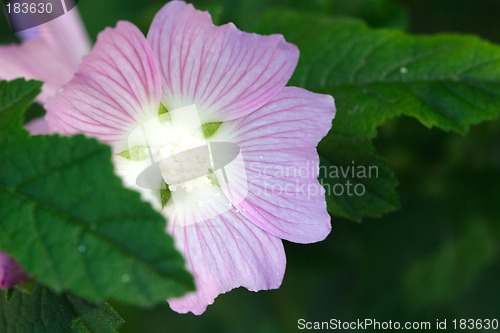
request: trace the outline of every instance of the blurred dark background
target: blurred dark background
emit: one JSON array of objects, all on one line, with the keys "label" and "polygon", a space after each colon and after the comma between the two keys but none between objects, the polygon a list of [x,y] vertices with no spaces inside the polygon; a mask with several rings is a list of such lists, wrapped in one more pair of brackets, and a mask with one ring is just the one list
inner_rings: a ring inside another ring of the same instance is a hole
[{"label": "blurred dark background", "polygon": [[[378,219],[364,219],[361,224],[333,217],[333,232],[324,242],[310,245],[285,244],[288,262],[287,270],[282,287],[278,290],[254,293],[239,289],[219,297],[203,316],[180,315],[171,311],[166,304],[150,310],[113,304],[126,321],[122,333],[191,332],[296,332],[298,319],[326,321],[333,317],[344,321],[368,318],[398,321],[429,321],[433,323],[438,319],[500,318],[500,120],[473,126],[466,136],[426,128],[411,118],[398,118],[380,127],[376,147],[392,167],[400,181],[401,209]],[[199,8],[208,9],[218,23],[232,21],[245,30],[255,30],[263,13],[270,8],[278,6],[336,16],[354,16],[364,20],[374,27],[400,28],[418,34],[453,32],[477,34],[490,41],[500,43],[500,0],[402,0],[398,1],[382,0],[200,0],[193,3]],[[146,32],[153,16],[165,1],[147,0],[82,0],[79,7],[92,39],[105,26],[114,25],[118,19],[130,20]],[[3,18],[0,24],[0,42],[11,42],[13,38]]]}]

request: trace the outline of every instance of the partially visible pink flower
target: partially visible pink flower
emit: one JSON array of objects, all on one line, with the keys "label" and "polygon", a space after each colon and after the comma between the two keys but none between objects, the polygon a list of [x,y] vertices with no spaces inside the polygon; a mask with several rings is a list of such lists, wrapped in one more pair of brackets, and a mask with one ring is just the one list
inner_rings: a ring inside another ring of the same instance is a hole
[{"label": "partially visible pink flower", "polygon": [[[43,104],[62,86],[70,80],[76,71],[81,61],[82,57],[90,51],[90,42],[77,10],[75,7],[65,14],[53,20],[36,27],[26,30],[18,34],[23,41],[18,45],[0,45],[0,80],[12,80],[17,78],[34,79],[44,82],[41,94],[37,97],[37,101]],[[49,130],[44,118],[39,118],[27,124],[26,129],[32,134],[46,134]]]},{"label": "partially visible pink flower", "polygon": [[29,278],[28,276],[19,265],[13,258],[4,253],[0,252],[0,288],[10,288],[16,285],[22,284]]},{"label": "partially visible pink flower", "polygon": [[71,79],[79,65],[83,56],[90,51],[90,42],[76,8],[74,8],[65,14],[53,20],[36,27],[26,30],[18,34],[22,40],[22,44],[6,45],[0,45],[0,80],[12,80],[18,78],[22,78],[39,80],[45,82],[42,91],[37,100],[42,103],[46,102],[48,98],[54,95],[57,90]]},{"label": "partially visible pink flower", "polygon": [[[90,51],[90,42],[77,10],[74,8],[62,16],[39,26],[26,30],[18,34],[23,41],[20,45],[0,45],[0,80],[12,80],[18,78],[33,79],[43,81],[42,93],[37,97],[37,101],[44,104],[48,98],[54,95],[58,89],[70,80],[76,71],[84,55]],[[26,275],[15,261],[5,254],[0,252],[0,287],[4,287],[5,282],[8,288],[19,281],[24,282]],[[48,125],[44,118],[38,118],[26,124],[26,128],[32,135],[48,133]]]},{"label": "partially visible pink flower", "polygon": [[[179,299],[169,299],[171,308],[178,312],[202,314],[218,295],[241,286],[253,291],[278,288],[283,280],[286,262],[282,239],[299,243],[309,243],[323,240],[331,230],[323,189],[317,180],[319,161],[316,146],[329,130],[335,113],[334,98],[294,87],[285,87],[297,64],[299,53],[295,46],[286,42],[281,35],[263,36],[241,32],[232,24],[214,26],[208,13],[198,11],[181,1],[171,1],[156,15],[146,39],[134,25],[124,22],[101,33],[93,50],[83,61],[76,75],[47,105],[47,119],[51,131],[64,134],[85,133],[111,145],[117,174],[123,178],[125,185],[136,190],[168,219],[167,230],[173,237],[195,279],[197,290]],[[223,142],[239,148],[242,157],[243,169],[226,166],[220,170],[204,169],[207,174],[199,173],[200,166],[215,164],[198,150],[206,139],[211,147]],[[154,165],[157,173],[149,173],[148,183],[164,187],[162,191],[139,186],[139,178]],[[211,137],[200,133],[201,127],[215,123],[219,126]],[[171,196],[179,192],[188,194],[173,203]],[[198,112],[196,119],[187,117],[193,110]],[[148,154],[159,162],[155,165],[147,158]]]}]

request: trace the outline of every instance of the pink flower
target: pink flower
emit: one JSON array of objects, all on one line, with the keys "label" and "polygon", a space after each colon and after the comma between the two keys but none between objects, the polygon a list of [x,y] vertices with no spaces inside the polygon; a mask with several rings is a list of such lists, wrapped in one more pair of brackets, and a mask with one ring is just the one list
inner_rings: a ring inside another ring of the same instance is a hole
[{"label": "pink flower", "polygon": [[22,284],[29,278],[23,270],[12,257],[0,252],[0,288],[10,288],[16,285]]},{"label": "pink flower", "polygon": [[[90,51],[90,42],[77,10],[74,8],[58,18],[36,27],[24,31],[18,34],[23,41],[20,45],[14,45],[0,46],[0,80],[12,80],[18,78],[33,79],[45,82],[41,92],[37,99],[43,105],[51,96],[55,95],[56,91],[71,79],[80,64],[82,57]],[[37,119],[27,125],[27,129],[33,134],[42,134],[47,132],[47,125],[43,119]]]},{"label": "pink flower", "polygon": [[[44,85],[41,93],[36,100],[42,104],[46,102],[49,97],[55,95],[56,91],[71,79],[76,71],[83,56],[90,51],[90,42],[77,11],[74,9],[56,19],[34,28],[23,31],[19,35],[23,42],[19,45],[0,46],[0,80],[12,80],[18,78],[33,79],[43,81]],[[15,261],[5,253],[0,252],[0,288],[8,288],[24,282],[27,276]],[[44,118],[40,118],[32,121],[26,125],[26,129],[32,134],[48,134],[48,126]]]},{"label": "pink flower", "polygon": [[285,87],[296,66],[299,54],[295,46],[286,42],[281,35],[263,36],[241,32],[232,24],[214,26],[208,13],[198,11],[183,2],[173,0],[156,15],[146,39],[134,25],[124,22],[101,33],[93,50],[83,61],[76,75],[47,105],[47,120],[51,131],[69,135],[83,132],[111,145],[117,173],[123,178],[125,185],[136,190],[168,219],[167,230],[174,238],[177,247],[184,256],[196,282],[196,291],[181,298],[167,300],[176,312],[202,314],[218,295],[241,286],[253,291],[278,288],[283,280],[286,261],[282,239],[299,243],[309,243],[323,240],[331,230],[323,189],[317,180],[319,160],[316,147],[321,138],[329,131],[335,110],[333,98],[294,87]]}]

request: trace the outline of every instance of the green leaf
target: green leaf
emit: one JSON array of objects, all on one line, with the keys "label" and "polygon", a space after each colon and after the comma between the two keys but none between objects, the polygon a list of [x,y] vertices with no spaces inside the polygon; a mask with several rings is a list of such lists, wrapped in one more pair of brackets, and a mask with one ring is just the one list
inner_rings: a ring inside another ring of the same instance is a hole
[{"label": "green leaf", "polygon": [[12,131],[20,128],[23,122],[22,111],[25,111],[32,103],[35,98],[40,92],[42,84],[41,82],[33,81],[27,81],[23,79],[19,79],[12,81],[0,81],[0,131]]},{"label": "green leaf", "polygon": [[298,14],[281,12],[267,17],[265,31],[283,31],[290,42],[297,44],[301,51],[301,60],[290,84],[321,92],[335,94],[339,111],[335,126],[356,134],[374,136],[376,127],[389,118],[404,114],[413,116],[428,127],[437,126],[443,129],[465,133],[470,125],[499,117],[500,111],[500,47],[470,36],[440,35],[429,37],[415,37],[396,30],[372,30],[360,22],[313,17],[304,17]]},{"label": "green leaf", "polygon": [[108,298],[138,305],[149,306],[171,297],[178,297],[193,289],[193,279],[185,269],[182,257],[174,248],[173,240],[165,233],[165,218],[140,199],[140,194],[124,188],[120,179],[114,175],[110,147],[80,135],[72,137],[42,136],[31,137],[18,126],[19,135],[12,135],[13,131],[0,132],[0,212],[0,249],[14,256],[29,273],[37,277],[40,282],[58,292],[68,290],[80,296],[96,301],[101,301]]},{"label": "green leaf", "polygon": [[70,294],[64,293],[59,295],[38,284],[33,293],[26,293],[16,289],[12,290],[9,299],[6,291],[0,291],[0,331],[4,333],[18,333],[22,332],[39,333],[66,333],[70,332],[81,333],[116,333],[123,322],[119,315],[107,304],[90,302]]},{"label": "green leaf", "polygon": [[359,221],[364,216],[379,216],[388,211],[393,210],[399,207],[399,200],[396,192],[397,180],[383,158],[376,154],[369,140],[359,140],[337,133],[337,135],[330,135],[321,142],[318,148],[321,153],[320,162],[320,181],[325,188],[328,210],[336,215]]},{"label": "green leaf", "polygon": [[402,5],[392,0],[311,0],[307,1],[301,0],[192,0],[191,2],[197,9],[206,10],[210,13],[216,25],[220,25],[229,22],[235,23],[238,28],[244,31],[254,31],[258,26],[263,15],[271,9],[288,10],[292,9],[304,13],[311,13],[326,14],[334,16],[350,16],[359,17],[368,22],[371,26],[384,27],[398,27],[405,28],[408,24],[408,14]]},{"label": "green leaf", "polygon": [[[380,161],[371,145],[371,139],[375,137],[377,127],[389,119],[401,115],[412,116],[428,127],[436,126],[442,129],[465,133],[470,125],[496,118],[500,115],[500,48],[475,37],[452,35],[440,35],[432,37],[417,37],[393,30],[374,30],[357,21],[305,15],[289,11],[270,12],[262,23],[261,33],[283,32],[287,40],[297,45],[302,52],[298,67],[289,83],[320,93],[330,94],[335,97],[338,111],[328,138],[329,145],[320,145],[320,154],[329,156],[328,161],[329,165],[341,165],[346,162],[347,154],[356,164],[371,160],[377,165]],[[358,205],[359,197],[328,198],[335,203],[329,206],[333,214],[358,219],[363,215],[376,216],[394,209],[394,187],[397,183],[391,172],[385,172],[387,180],[372,183],[373,190],[381,196],[378,201],[373,197],[364,198],[366,205]]]}]

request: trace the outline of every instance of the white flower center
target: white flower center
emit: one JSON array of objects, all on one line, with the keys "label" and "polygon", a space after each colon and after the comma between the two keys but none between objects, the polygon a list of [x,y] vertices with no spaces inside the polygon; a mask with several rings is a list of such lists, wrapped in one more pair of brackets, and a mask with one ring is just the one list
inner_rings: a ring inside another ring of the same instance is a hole
[{"label": "white flower center", "polygon": [[167,144],[157,149],[155,160],[158,161],[162,178],[169,187],[170,191],[176,191],[178,186],[184,187],[190,191],[198,186],[210,183],[207,175],[211,172],[211,161],[208,146],[203,138],[203,135],[193,134],[182,129],[176,128],[169,121],[166,125],[165,133]]},{"label": "white flower center", "polygon": [[[243,176],[243,184],[247,185],[244,164],[236,145],[228,143],[209,144],[205,138],[195,105],[174,110],[144,122],[131,132],[128,138],[129,151],[119,154],[115,159],[116,171],[124,180],[126,186],[139,191],[144,199],[150,202],[157,210],[161,211],[178,225],[188,225],[214,217],[232,208],[231,204],[227,196],[230,191],[227,180],[227,171]],[[226,166],[234,161],[233,167]],[[245,197],[247,192],[245,185],[244,192]]]}]

